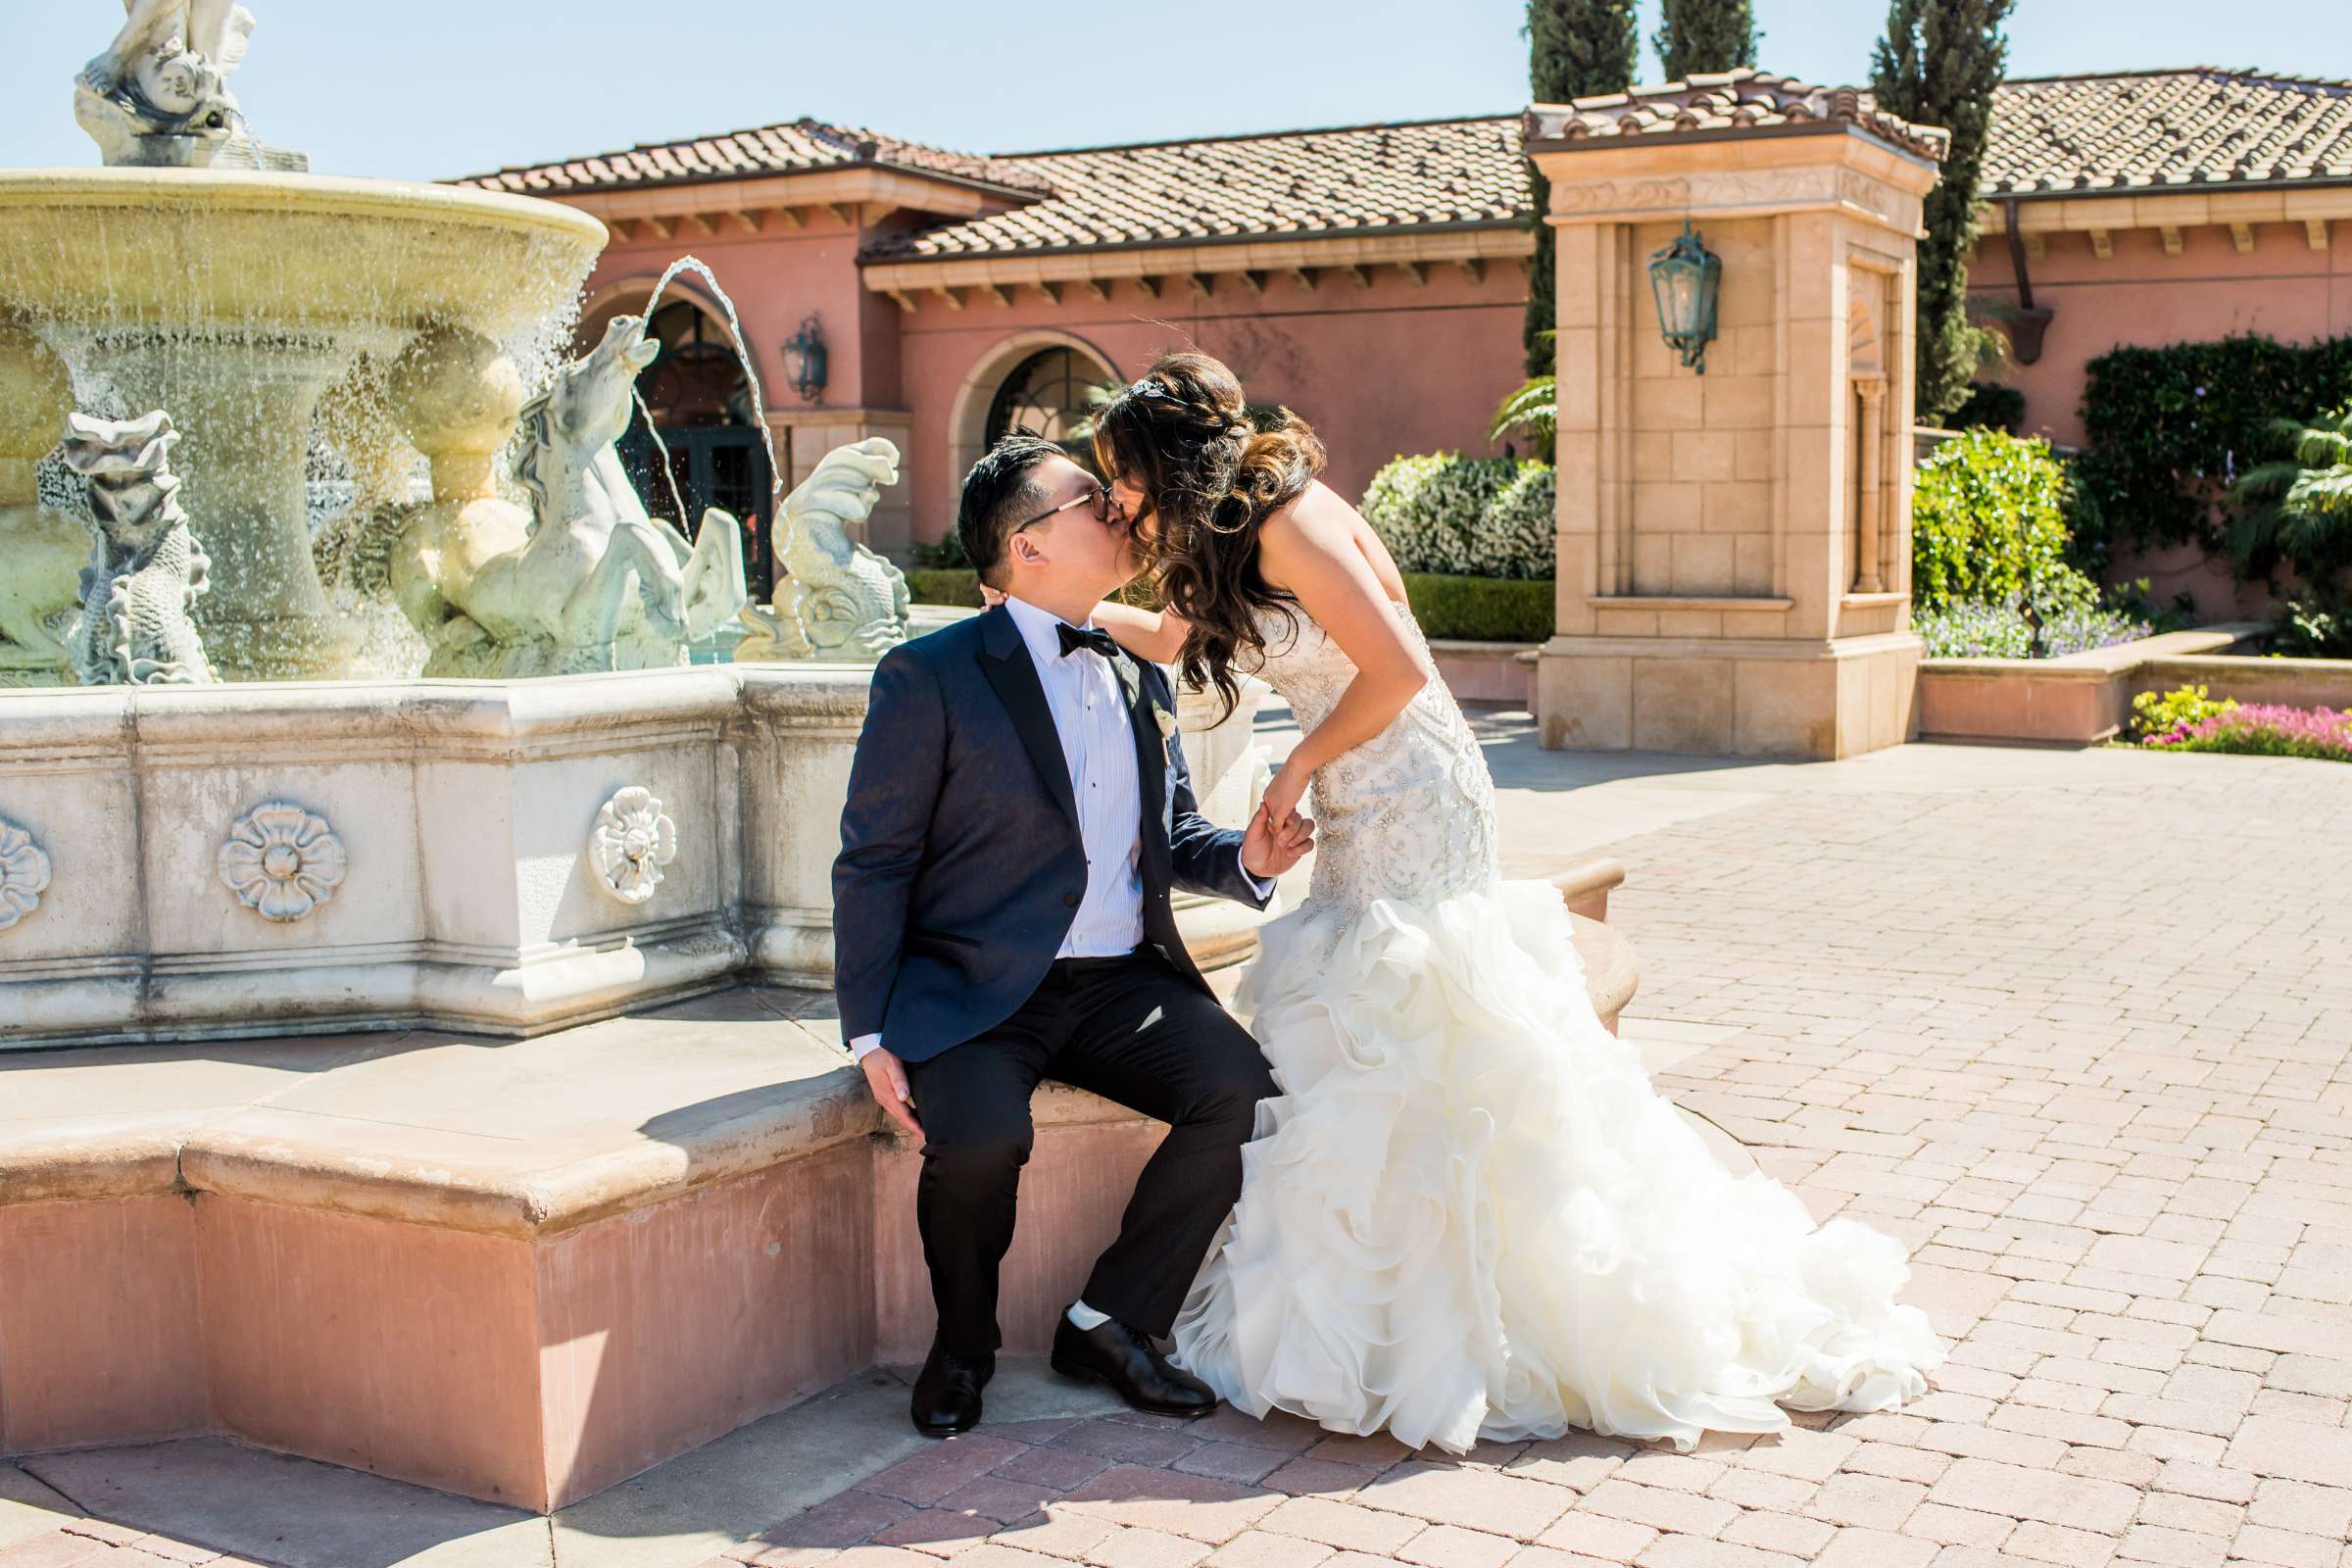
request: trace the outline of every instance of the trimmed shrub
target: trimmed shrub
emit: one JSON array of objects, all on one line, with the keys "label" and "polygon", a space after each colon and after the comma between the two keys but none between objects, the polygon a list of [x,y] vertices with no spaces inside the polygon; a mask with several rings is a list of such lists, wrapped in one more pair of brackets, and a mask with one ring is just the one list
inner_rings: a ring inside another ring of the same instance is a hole
[{"label": "trimmed shrub", "polygon": [[1940,611],[1964,602],[2001,604],[2033,587],[2036,607],[2094,609],[2097,586],[2067,563],[2069,475],[2046,442],[1976,427],[1941,445],[1919,469],[1913,501],[1913,596],[1920,611]]},{"label": "trimmed shrub", "polygon": [[2014,386],[1997,383],[1975,382],[1959,405],[1944,418],[1945,427],[1955,430],[1983,427],[1996,429],[2014,435],[2020,431],[2026,414],[2026,402],[2023,392]]},{"label": "trimmed shrub", "polygon": [[1555,625],[1555,584],[1545,579],[1506,578],[1408,572],[1404,577],[1408,601],[1425,635],[1431,639],[1538,643],[1550,638]]},{"label": "trimmed shrub", "polygon": [[1454,452],[1396,459],[1374,476],[1358,509],[1405,571],[1520,579],[1549,578],[1555,570],[1555,477],[1551,466],[1528,460],[1465,458]]},{"label": "trimmed shrub", "polygon": [[921,604],[981,608],[983,602],[979,593],[977,573],[972,568],[933,567],[915,567],[906,571],[910,601]]}]

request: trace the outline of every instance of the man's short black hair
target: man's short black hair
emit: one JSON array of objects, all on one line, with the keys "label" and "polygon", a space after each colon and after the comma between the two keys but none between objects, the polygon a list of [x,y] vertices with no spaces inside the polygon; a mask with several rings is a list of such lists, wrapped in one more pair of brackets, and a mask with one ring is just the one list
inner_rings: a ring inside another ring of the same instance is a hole
[{"label": "man's short black hair", "polygon": [[963,482],[957,525],[962,550],[983,582],[1001,588],[1010,533],[1021,521],[1046,508],[1048,489],[1034,477],[1034,471],[1048,457],[1068,456],[1064,448],[1027,429],[1016,429],[1002,437],[970,469]]}]

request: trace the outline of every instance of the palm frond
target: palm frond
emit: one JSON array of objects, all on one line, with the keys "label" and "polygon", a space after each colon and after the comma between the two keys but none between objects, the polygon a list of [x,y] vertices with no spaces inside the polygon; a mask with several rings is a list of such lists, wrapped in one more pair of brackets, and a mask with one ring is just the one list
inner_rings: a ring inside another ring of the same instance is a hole
[{"label": "palm frond", "polygon": [[1549,439],[1556,434],[1556,375],[1545,375],[1530,379],[1505,397],[1498,406],[1490,427],[1489,439],[1498,439],[1513,431],[1523,430],[1540,439]]}]

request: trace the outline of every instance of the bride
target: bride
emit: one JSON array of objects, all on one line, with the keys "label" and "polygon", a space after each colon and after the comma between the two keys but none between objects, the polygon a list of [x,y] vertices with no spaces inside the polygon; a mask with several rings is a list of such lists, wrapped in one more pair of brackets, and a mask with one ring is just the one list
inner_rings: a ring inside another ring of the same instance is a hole
[{"label": "bride", "polygon": [[1177,1360],[1245,1411],[1287,1410],[1336,1430],[1464,1451],[1477,1441],[1557,1436],[1571,1426],[1692,1446],[1706,1430],[1768,1434],[1790,1424],[1782,1408],[1880,1410],[1920,1395],[1944,1349],[1919,1309],[1895,1302],[1909,1270],[1894,1239],[1843,1217],[1817,1227],[1795,1196],[1761,1174],[1732,1176],[1649,1083],[1637,1054],[1594,1015],[1563,905],[1547,883],[1499,879],[1492,780],[1472,732],[1432,666],[1394,560],[1360,515],[1317,478],[1325,454],[1309,427],[1285,410],[1270,429],[1251,425],[1236,376],[1211,357],[1166,356],[1097,415],[1095,451],[1167,609],[1156,614],[1106,602],[1096,620],[1137,656],[1171,662],[1233,702],[1239,672],[1262,673],[1306,732],[1263,795],[1270,823],[1286,825],[1312,782],[1320,842],[1307,900],[1268,924],[1237,998],[1283,1093],[1261,1103],[1240,1202],[1193,1288],[1173,1333]]}]

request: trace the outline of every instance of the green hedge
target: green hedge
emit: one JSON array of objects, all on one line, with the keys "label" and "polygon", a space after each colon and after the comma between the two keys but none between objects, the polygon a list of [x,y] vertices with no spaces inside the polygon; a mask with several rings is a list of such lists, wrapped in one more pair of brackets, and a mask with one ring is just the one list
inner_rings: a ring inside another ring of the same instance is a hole
[{"label": "green hedge", "polygon": [[913,603],[978,608],[982,606],[976,571],[969,568],[936,567],[913,567],[905,572]]},{"label": "green hedge", "polygon": [[[1407,598],[1424,632],[1429,638],[1485,641],[1539,642],[1547,639],[1553,631],[1554,586],[1549,580],[1502,579],[1428,573],[1406,573]],[[906,572],[911,597],[916,603],[979,607],[976,575],[968,570],[926,568]]]},{"label": "green hedge", "polygon": [[[2239,335],[2213,341],[2115,349],[2090,361],[2082,411],[2089,449],[2080,465],[2083,486],[2096,511],[2075,521],[2079,553],[2095,572],[2104,567],[2108,542],[2169,544],[2196,541],[2217,558],[2225,555],[2220,532],[2235,509],[2219,493],[2228,480],[2270,451],[2265,430],[2275,417],[2308,418],[2352,398],[2352,335],[2289,345],[2265,336]],[[2249,574],[2260,576],[2265,564],[2253,563]]]},{"label": "green hedge", "polygon": [[1555,583],[1546,579],[1514,579],[1410,572],[1404,574],[1408,600],[1427,638],[1533,643],[1547,640],[1554,630]]}]

